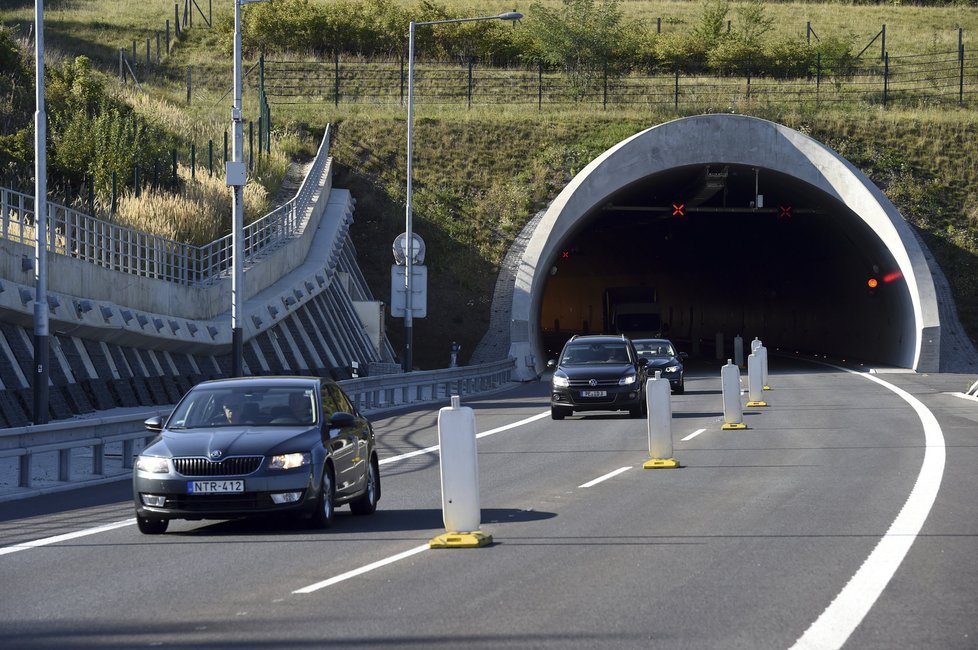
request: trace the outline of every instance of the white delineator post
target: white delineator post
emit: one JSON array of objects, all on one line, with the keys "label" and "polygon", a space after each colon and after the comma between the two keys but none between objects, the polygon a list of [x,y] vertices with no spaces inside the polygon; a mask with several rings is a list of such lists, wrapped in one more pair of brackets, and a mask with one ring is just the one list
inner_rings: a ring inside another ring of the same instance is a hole
[{"label": "white delineator post", "polygon": [[761,381],[762,389],[766,391],[771,389],[769,385],[768,360],[768,349],[762,345],[754,352],[760,356],[761,374]]},{"label": "white delineator post", "polygon": [[456,395],[451,398],[452,406],[439,409],[438,426],[443,517],[446,533],[429,541],[429,548],[461,548],[483,546],[492,542],[492,536],[480,532],[481,514],[474,410],[460,406],[460,398]]},{"label": "white delineator post", "polygon": [[721,368],[721,378],[723,402],[723,421],[722,430],[747,429],[747,425],[743,421],[743,411],[741,403],[740,368],[729,359],[726,365]]},{"label": "white delineator post", "polygon": [[758,347],[762,346],[762,341],[756,336],[751,342],[750,347],[751,353],[754,353]]},{"label": "white delineator post", "polygon": [[646,386],[646,395],[648,415],[648,430],[650,459],[642,466],[647,469],[656,468],[674,468],[679,467],[678,461],[673,458],[673,445],[671,424],[672,416],[670,382],[661,377],[661,371],[656,371],[654,378],[648,380]]},{"label": "white delineator post", "polygon": [[747,407],[764,407],[769,405],[763,399],[762,369],[760,356],[756,352],[748,356],[748,398]]},{"label": "white delineator post", "polygon": [[[738,334],[734,339],[734,362],[739,367],[743,367],[744,363],[744,341],[742,336]],[[730,361],[728,358],[728,364]]]}]

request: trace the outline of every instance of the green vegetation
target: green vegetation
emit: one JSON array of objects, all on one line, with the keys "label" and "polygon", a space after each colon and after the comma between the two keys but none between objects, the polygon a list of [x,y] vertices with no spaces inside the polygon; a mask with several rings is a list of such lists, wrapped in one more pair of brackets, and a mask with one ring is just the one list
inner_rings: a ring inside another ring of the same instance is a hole
[{"label": "green vegetation", "polygon": [[[485,331],[497,268],[514,236],[589,160],[626,137],[677,114],[629,108],[603,112],[599,106],[538,111],[536,106],[437,106],[421,103],[415,107],[415,227],[428,243],[430,275],[429,318],[415,321],[415,359],[424,368],[446,364],[449,340],[459,340],[465,360]],[[878,60],[880,26],[887,24],[887,50],[898,55],[956,51],[959,27],[964,29],[966,49],[974,50],[978,19],[974,1],[927,7],[914,4],[782,3],[665,0],[657,3],[541,0],[519,10],[528,16],[517,27],[493,21],[418,30],[419,58],[446,60],[469,56],[514,63],[540,61],[552,67],[587,72],[579,63],[603,58],[623,73],[636,67],[698,61],[702,70],[734,73],[745,52],[800,75],[812,68],[805,26],[810,21],[824,60],[848,61],[869,45],[862,61]],[[198,18],[193,29],[183,33],[161,65],[135,67],[144,92],[118,82],[118,52],[174,17],[162,9],[157,17],[129,0],[70,0],[45,13],[48,46],[62,51],[62,61],[49,62],[49,108],[53,147],[68,179],[85,164],[112,169],[111,156],[103,163],[86,139],[72,136],[83,113],[106,123],[94,132],[159,133],[159,147],[221,139],[229,121],[231,66],[229,51],[230,2],[215,8],[215,29],[206,29]],[[831,146],[872,178],[920,232],[951,282],[960,315],[974,340],[978,336],[978,114],[954,107],[891,108],[834,106],[820,111],[795,105],[756,107],[738,103],[734,108],[788,125]],[[404,229],[405,111],[400,105],[320,104],[273,105],[273,158],[265,187],[274,195],[287,158],[310,156],[326,123],[337,125],[332,151],[337,164],[336,186],[350,188],[358,202],[352,231],[368,281],[379,299],[388,300],[391,240]],[[439,3],[408,0],[281,0],[244,8],[248,70],[260,49],[281,49],[276,58],[312,60],[333,51],[396,58],[405,52],[408,21],[491,14],[514,8],[473,0]],[[31,175],[32,70],[9,63],[32,18],[32,3],[16,0],[1,20],[13,29],[0,38],[0,172],[23,180]],[[168,237],[199,237],[165,216],[182,208],[160,207],[141,211],[157,215]],[[75,112],[59,112],[59,142],[54,142],[55,95]],[[186,100],[186,66],[194,68],[194,98],[189,106]],[[257,116],[253,90],[245,95],[245,116]],[[387,330],[399,350],[400,320],[390,320]],[[220,207],[222,187],[212,189]],[[220,222],[220,208],[207,222]],[[181,188],[189,181],[181,166]],[[96,86],[102,99],[90,101]]]}]

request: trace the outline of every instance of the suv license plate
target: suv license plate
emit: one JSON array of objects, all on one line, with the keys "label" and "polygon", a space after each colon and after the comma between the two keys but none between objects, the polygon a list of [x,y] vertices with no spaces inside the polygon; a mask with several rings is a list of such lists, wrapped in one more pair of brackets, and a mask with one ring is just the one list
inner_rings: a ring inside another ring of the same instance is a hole
[{"label": "suv license plate", "polygon": [[591,398],[606,397],[607,395],[606,391],[602,390],[586,390],[581,392],[581,398]]},{"label": "suv license plate", "polygon": [[244,492],[244,480],[219,480],[217,481],[188,481],[188,493],[193,494],[237,493]]}]

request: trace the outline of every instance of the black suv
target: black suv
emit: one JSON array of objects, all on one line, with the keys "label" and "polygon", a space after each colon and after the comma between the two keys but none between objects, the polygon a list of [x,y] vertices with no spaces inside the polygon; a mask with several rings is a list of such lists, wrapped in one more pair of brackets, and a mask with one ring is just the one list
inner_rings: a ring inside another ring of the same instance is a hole
[{"label": "black suv", "polygon": [[554,420],[560,420],[576,411],[614,411],[627,410],[632,418],[647,416],[645,391],[647,359],[640,358],[630,340],[623,336],[599,335],[573,336],[565,345],[558,360],[548,361],[548,368],[553,370],[551,405],[551,415]]}]

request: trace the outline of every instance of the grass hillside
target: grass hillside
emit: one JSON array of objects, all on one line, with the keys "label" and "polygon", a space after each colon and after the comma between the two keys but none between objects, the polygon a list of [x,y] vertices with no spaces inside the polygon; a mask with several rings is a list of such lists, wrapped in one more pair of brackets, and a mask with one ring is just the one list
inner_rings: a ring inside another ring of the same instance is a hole
[{"label": "grass hillside", "polygon": [[[429,290],[428,318],[415,321],[415,361],[422,368],[446,366],[452,339],[462,344],[462,360],[467,359],[485,331],[497,268],[515,234],[591,159],[627,136],[678,115],[672,113],[592,108],[537,111],[536,107],[427,106],[418,102],[415,115],[415,228],[428,242]],[[835,106],[829,109],[773,108],[751,113],[805,132],[836,150],[872,178],[923,236],[951,283],[961,318],[974,341],[978,336],[978,111],[951,107],[892,108]],[[106,86],[172,134],[219,139],[229,120],[231,63],[220,21],[227,23],[231,7],[214,7],[215,29],[207,29],[198,16],[160,64],[136,69],[143,90],[118,84],[118,50],[139,41],[137,50],[145,56],[145,41],[173,17],[174,3],[125,0],[68,0],[46,4],[45,39],[62,56],[86,55],[107,74]],[[352,232],[364,270],[376,296],[389,303],[391,243],[404,226],[406,114],[402,107],[323,103],[273,106],[273,150],[295,157],[308,155],[327,122],[337,125],[332,152],[338,166],[336,186],[350,188],[358,202]],[[904,55],[956,49],[961,27],[967,51],[978,48],[978,11],[970,1],[935,7],[894,4],[805,3],[780,2],[762,4],[778,37],[805,40],[808,21],[819,37],[846,36],[858,51],[871,42],[885,23],[888,52]],[[627,17],[653,29],[660,17],[663,31],[693,29],[703,10],[703,2],[625,0],[618,5]],[[5,0],[0,21],[25,36],[33,19],[33,0]],[[469,15],[493,14],[503,10],[488,3],[454,0],[440,4]],[[391,319],[387,329],[396,349],[401,349],[402,321]],[[193,66],[194,94],[189,106],[186,97],[186,66]],[[245,115],[257,115],[253,92],[245,96]],[[403,0],[391,4],[410,10],[417,4]],[[732,20],[744,3],[730,3]],[[311,57],[306,51],[277,56]],[[251,55],[245,61],[246,70],[256,61]],[[558,7],[560,2],[544,1],[543,6]]]}]

